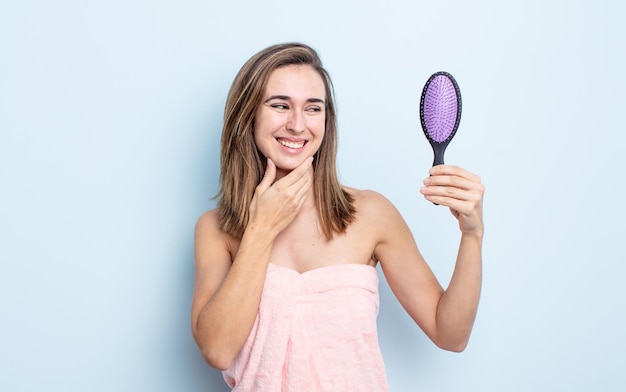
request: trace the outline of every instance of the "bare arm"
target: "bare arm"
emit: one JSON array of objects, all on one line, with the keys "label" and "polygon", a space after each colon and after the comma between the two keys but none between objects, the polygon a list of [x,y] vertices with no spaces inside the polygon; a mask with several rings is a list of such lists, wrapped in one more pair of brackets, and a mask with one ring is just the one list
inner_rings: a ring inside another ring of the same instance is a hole
[{"label": "bare arm", "polygon": [[431,176],[425,179],[425,187],[421,190],[427,200],[449,207],[452,214],[458,221],[461,232],[461,238],[454,272],[449,285],[438,304],[437,323],[441,339],[455,351],[461,351],[466,347],[476,315],[480,295],[482,278],[482,243],[484,228],[482,207],[484,192],[484,188],[479,177],[456,166],[439,165],[434,167],[430,170]]},{"label": "bare arm", "polygon": [[296,216],[311,185],[310,160],[306,160],[301,166],[280,180],[272,184],[275,177],[275,165],[269,160],[266,175],[257,188],[252,203],[250,213],[250,220],[233,258],[233,245],[237,241],[219,229],[216,211],[211,211],[203,215],[197,222],[195,235],[195,248],[196,282],[192,304],[191,321],[193,335],[206,361],[213,367],[223,370],[228,368],[247,338],[254,323],[259,305],[272,245],[276,237]]},{"label": "bare arm", "polygon": [[447,289],[443,290],[420,253],[409,229],[400,215],[390,203],[379,210],[386,210],[388,217],[382,231],[382,238],[375,251],[391,288],[409,314],[438,347],[453,351],[461,351],[466,347],[476,315],[480,294],[482,275],[482,263],[481,254],[483,230],[482,211],[482,201],[484,189],[478,177],[459,168],[445,165],[439,165],[431,170],[432,176],[425,180],[425,187],[421,190],[427,200],[449,207],[452,213],[458,220],[462,234],[455,269]]}]

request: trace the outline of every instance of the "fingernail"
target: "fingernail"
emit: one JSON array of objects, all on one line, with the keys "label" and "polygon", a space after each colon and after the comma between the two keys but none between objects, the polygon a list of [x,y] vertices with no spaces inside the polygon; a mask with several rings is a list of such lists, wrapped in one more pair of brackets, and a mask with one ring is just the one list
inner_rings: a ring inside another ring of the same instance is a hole
[{"label": "fingernail", "polygon": [[423,182],[425,184],[430,184],[432,180],[430,179],[432,178],[428,177],[424,179]]}]

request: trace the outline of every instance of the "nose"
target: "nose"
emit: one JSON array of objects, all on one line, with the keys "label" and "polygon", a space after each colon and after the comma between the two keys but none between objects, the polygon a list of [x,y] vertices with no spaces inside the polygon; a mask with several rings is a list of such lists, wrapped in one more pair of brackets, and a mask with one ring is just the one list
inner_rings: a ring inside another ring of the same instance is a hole
[{"label": "nose", "polygon": [[303,114],[298,110],[293,109],[290,113],[286,124],[287,130],[294,132],[300,133],[305,130],[305,122]]}]

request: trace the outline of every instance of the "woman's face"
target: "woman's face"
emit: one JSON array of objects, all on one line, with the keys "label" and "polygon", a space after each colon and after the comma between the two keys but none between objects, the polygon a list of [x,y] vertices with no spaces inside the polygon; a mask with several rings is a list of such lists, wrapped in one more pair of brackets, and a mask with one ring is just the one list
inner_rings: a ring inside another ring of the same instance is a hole
[{"label": "woman's face", "polygon": [[274,70],[269,76],[263,98],[255,116],[254,135],[255,142],[258,148],[265,157],[273,160],[277,168],[277,178],[281,177],[298,166],[307,158],[313,156],[320,146],[325,133],[325,103],[326,92],[322,77],[309,65],[289,65]]}]

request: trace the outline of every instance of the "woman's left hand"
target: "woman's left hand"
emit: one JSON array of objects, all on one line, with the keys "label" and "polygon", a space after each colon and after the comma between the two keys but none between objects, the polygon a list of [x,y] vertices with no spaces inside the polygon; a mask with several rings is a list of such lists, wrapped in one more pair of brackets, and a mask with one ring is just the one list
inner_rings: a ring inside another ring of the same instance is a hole
[{"label": "woman's left hand", "polygon": [[482,210],[484,190],[480,177],[461,168],[456,166],[444,165],[438,165],[433,167],[429,170],[430,176],[424,180],[424,186],[420,190],[426,199],[437,204],[449,207],[451,212],[458,220],[460,229],[463,234],[477,235],[482,236],[484,228],[483,225],[483,214]]}]

